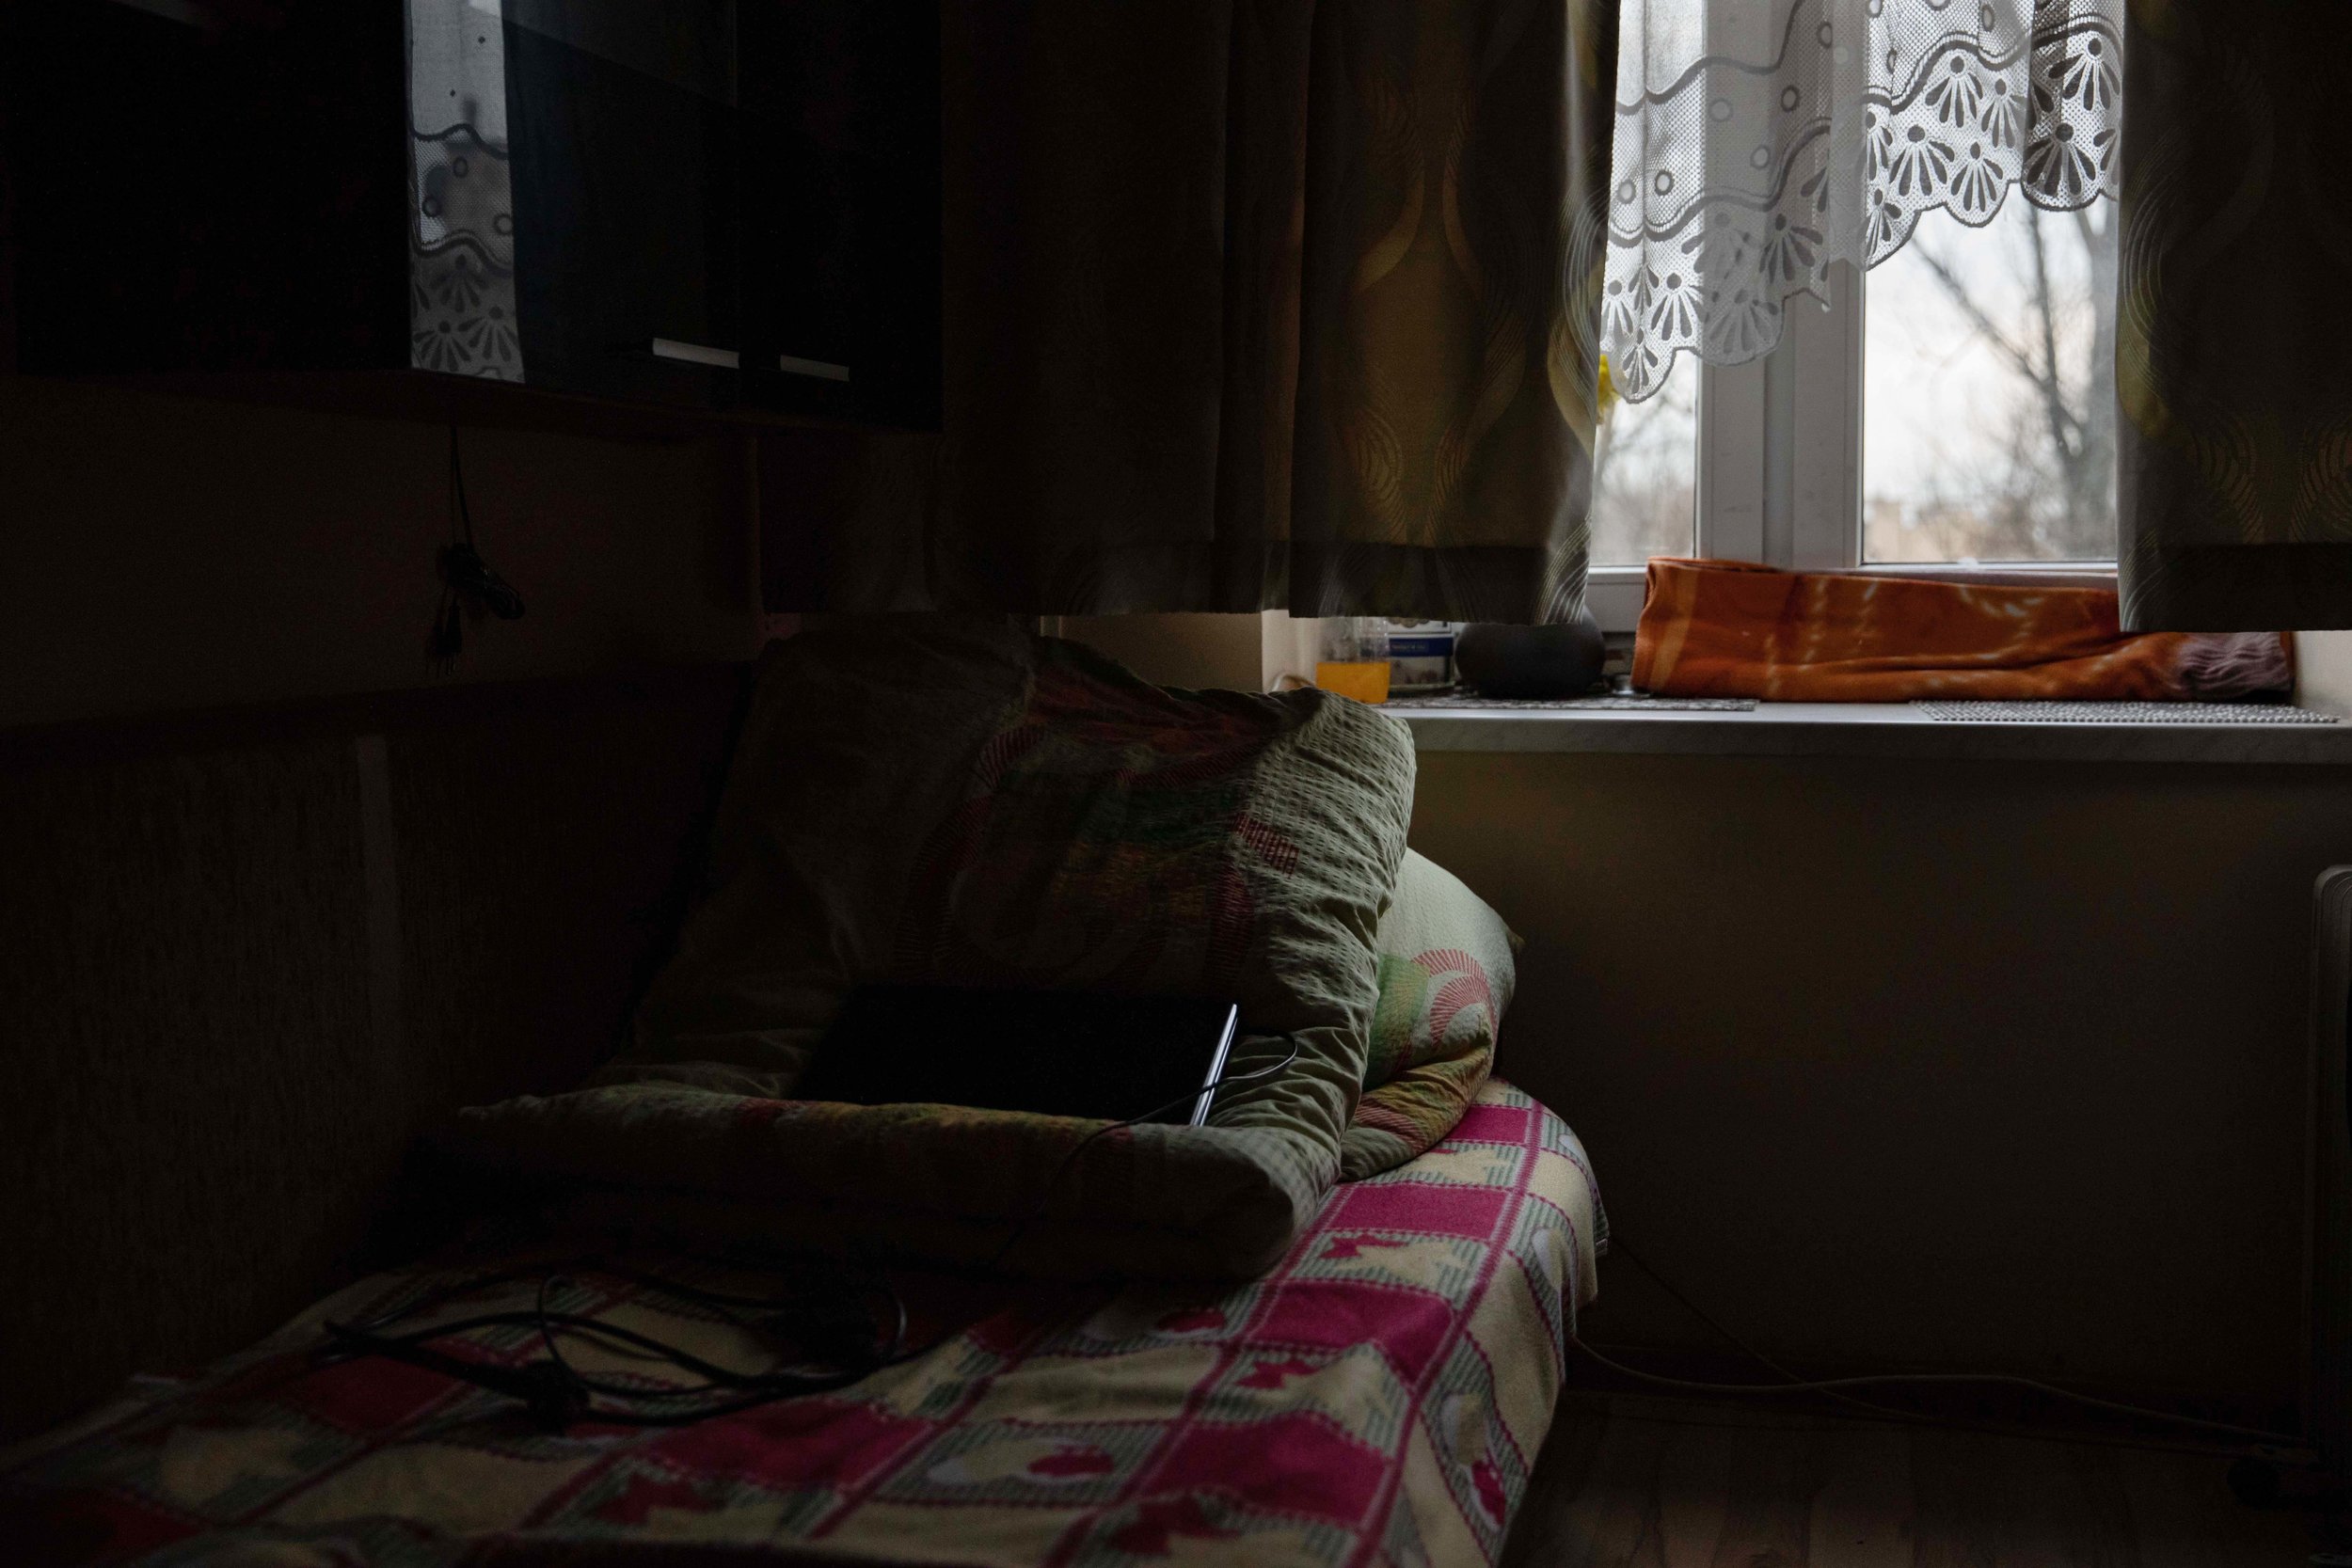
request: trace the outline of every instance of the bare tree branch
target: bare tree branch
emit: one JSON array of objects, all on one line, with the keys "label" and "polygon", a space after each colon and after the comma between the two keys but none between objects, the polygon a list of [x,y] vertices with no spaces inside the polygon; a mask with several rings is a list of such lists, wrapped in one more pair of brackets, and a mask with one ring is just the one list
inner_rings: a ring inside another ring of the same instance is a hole
[{"label": "bare tree branch", "polygon": [[2056,308],[2051,288],[2047,254],[2042,228],[2040,208],[2029,208],[2026,227],[2033,264],[2034,301],[2040,327],[2044,374],[2037,379],[2052,440],[2063,465],[2071,474],[2080,462],[2077,442],[2070,438],[2068,426],[2071,422],[2077,436],[2082,433],[2081,421],[2067,404],[2060,378],[2056,334]]},{"label": "bare tree branch", "polygon": [[[2031,382],[2046,404],[2055,407],[2065,420],[2079,431],[2081,420],[2065,404],[2062,386],[2045,372],[2028,350],[2016,343],[1973,299],[1963,282],[1933,251],[1914,238],[1909,248],[1924,261],[1952,303],[1966,315],[1979,332]],[[2061,449],[2071,451],[2071,443],[2061,441]]]},{"label": "bare tree branch", "polygon": [[2104,231],[2090,221],[2094,202],[2073,210],[2071,215],[2087,254],[2095,254],[2099,249],[2105,237]]}]

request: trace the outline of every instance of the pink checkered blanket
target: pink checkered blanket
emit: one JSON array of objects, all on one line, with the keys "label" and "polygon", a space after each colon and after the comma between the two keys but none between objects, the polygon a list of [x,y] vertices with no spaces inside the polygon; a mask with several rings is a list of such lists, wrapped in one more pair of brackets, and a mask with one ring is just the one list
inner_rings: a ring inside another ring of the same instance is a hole
[{"label": "pink checkered blanket", "polygon": [[[1550,1112],[1497,1080],[1443,1142],[1393,1172],[1340,1188],[1276,1270],[1242,1287],[1063,1290],[924,1301],[922,1311],[961,1327],[922,1354],[841,1389],[667,1430],[584,1424],[552,1434],[472,1384],[387,1359],[322,1359],[319,1323],[367,1319],[431,1295],[449,1319],[485,1310],[464,1270],[415,1270],[372,1278],[321,1305],[263,1344],[189,1381],[144,1380],[126,1397],[0,1466],[0,1536],[22,1561],[343,1565],[864,1561],[914,1564],[1475,1564],[1494,1561],[1551,1414],[1575,1309],[1590,1296],[1603,1220],[1582,1148]],[[736,1323],[646,1284],[580,1270],[555,1305],[725,1359],[753,1364]],[[535,1334],[510,1324],[447,1342],[465,1356],[519,1366],[539,1352]],[[575,1357],[608,1380],[655,1375],[616,1344]]]}]

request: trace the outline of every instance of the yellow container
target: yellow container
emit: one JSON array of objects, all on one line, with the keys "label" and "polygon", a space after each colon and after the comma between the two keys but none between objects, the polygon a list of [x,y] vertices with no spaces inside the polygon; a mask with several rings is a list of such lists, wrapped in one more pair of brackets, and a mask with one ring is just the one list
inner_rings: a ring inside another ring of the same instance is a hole
[{"label": "yellow container", "polygon": [[1387,660],[1365,662],[1319,661],[1316,667],[1315,685],[1320,688],[1368,704],[1384,704],[1389,694],[1391,667]]}]

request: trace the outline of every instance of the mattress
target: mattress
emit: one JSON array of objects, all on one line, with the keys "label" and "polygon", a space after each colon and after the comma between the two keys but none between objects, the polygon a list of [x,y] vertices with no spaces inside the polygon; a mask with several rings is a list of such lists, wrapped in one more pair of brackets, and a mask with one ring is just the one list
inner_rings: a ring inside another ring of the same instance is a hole
[{"label": "mattress", "polygon": [[[115,1403],[0,1463],[0,1536],[33,1561],[174,1563],[232,1560],[288,1565],[876,1561],[915,1564],[1471,1564],[1494,1561],[1549,1421],[1576,1308],[1590,1297],[1604,1222],[1585,1153],[1560,1119],[1512,1086],[1494,1081],[1443,1142],[1392,1172],[1340,1188],[1274,1271],[1243,1286],[1021,1289],[937,1282],[914,1303],[918,1317],[946,1324],[928,1351],[848,1386],[675,1428],[535,1427],[511,1399],[390,1359],[322,1357],[320,1322],[363,1320],[421,1303],[453,1320],[535,1288],[543,1259],[513,1258],[515,1278],[475,1258],[373,1277],[322,1304],[262,1344],[188,1380],[144,1380]],[[669,1256],[652,1279],[569,1267],[549,1304],[741,1363],[738,1327],[660,1282],[721,1281],[726,1265]],[[540,1353],[532,1331],[503,1325],[445,1342],[466,1357],[520,1365]],[[616,1347],[578,1355],[585,1370],[621,1380],[657,1375]]]}]

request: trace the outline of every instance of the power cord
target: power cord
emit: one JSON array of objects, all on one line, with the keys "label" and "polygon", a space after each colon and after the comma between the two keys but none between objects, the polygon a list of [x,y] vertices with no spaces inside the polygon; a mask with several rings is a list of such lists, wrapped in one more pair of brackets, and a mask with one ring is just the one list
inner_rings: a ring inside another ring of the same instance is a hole
[{"label": "power cord", "polygon": [[[679,1426],[796,1395],[847,1386],[888,1361],[904,1343],[906,1317],[898,1294],[877,1276],[831,1270],[803,1291],[779,1298],[732,1296],[612,1266],[592,1258],[545,1270],[509,1271],[463,1282],[456,1293],[539,1275],[532,1308],[478,1314],[396,1335],[383,1330],[449,1296],[445,1291],[366,1324],[324,1323],[332,1351],[384,1356],[519,1400],[541,1425],[556,1432],[581,1419],[633,1426]],[[594,1317],[549,1309],[552,1290],[583,1273],[604,1274],[702,1307],[755,1337],[786,1339],[802,1351],[824,1351],[825,1360],[747,1374],[716,1365],[665,1341]],[[699,1384],[650,1389],[592,1378],[579,1370],[561,1346],[564,1336],[652,1355],[703,1380]],[[435,1348],[433,1341],[492,1327],[521,1327],[534,1330],[547,1354],[519,1368],[464,1359]],[[891,1333],[878,1341],[871,1315],[860,1302],[853,1325],[842,1304],[878,1295],[896,1322]],[[670,1405],[698,1397],[706,1402],[682,1410],[634,1408],[640,1404]]]},{"label": "power cord", "polygon": [[[551,1268],[498,1271],[476,1275],[366,1323],[325,1323],[327,1353],[344,1356],[377,1355],[516,1399],[540,1427],[558,1433],[580,1421],[639,1427],[675,1427],[746,1411],[782,1399],[845,1387],[881,1370],[923,1356],[951,1337],[952,1329],[921,1347],[908,1347],[909,1314],[903,1298],[876,1272],[818,1266],[820,1287],[780,1298],[746,1296],[705,1289],[587,1259]],[[550,1309],[550,1294],[577,1273],[596,1273],[691,1303],[756,1337],[782,1339],[822,1359],[750,1374],[724,1368],[651,1336],[589,1316]],[[1148,1121],[1231,1086],[1263,1080],[1295,1064],[1300,1049],[1293,1033],[1281,1032],[1290,1048],[1281,1060],[1248,1072],[1226,1075],[1131,1117],[1094,1128],[1068,1149],[1050,1173],[1036,1204],[1015,1222],[982,1268],[992,1274],[1041,1215],[1079,1153],[1101,1136]],[[701,1382],[650,1389],[592,1377],[580,1370],[562,1345],[566,1337],[652,1355]],[[537,1276],[532,1308],[483,1313],[397,1334],[386,1330],[444,1300]],[[519,1367],[469,1360],[436,1348],[435,1341],[493,1326],[533,1329],[544,1354]],[[879,1301],[890,1328],[878,1334],[871,1307]],[[663,1408],[686,1400],[701,1401],[684,1409]]]},{"label": "power cord", "polygon": [[1705,1382],[1674,1377],[1631,1367],[1603,1354],[1578,1337],[1569,1340],[1579,1352],[1607,1370],[1646,1384],[1713,1395],[1771,1396],[1815,1392],[1878,1416],[1917,1420],[1914,1413],[1851,1397],[1845,1390],[1865,1387],[1965,1385],[2024,1388],[2090,1408],[2280,1447],[2297,1447],[2301,1437],[2101,1399],[2033,1378],[2005,1373],[1887,1373],[1820,1379],[1804,1379],[1743,1340],[1643,1260],[1613,1231],[1608,1250],[1626,1258],[1693,1316],[1735,1348],[1785,1381],[1765,1384]]},{"label": "power cord", "polygon": [[437,570],[443,586],[427,643],[428,657],[437,673],[450,673],[462,652],[466,611],[485,611],[504,620],[522,618],[525,607],[518,592],[485,562],[478,550],[463,478],[457,424],[453,422],[450,432],[448,485],[452,536],[437,555]]}]

